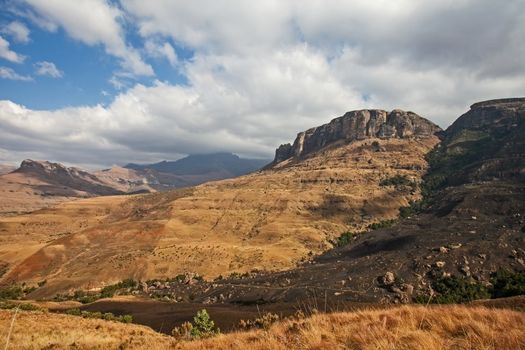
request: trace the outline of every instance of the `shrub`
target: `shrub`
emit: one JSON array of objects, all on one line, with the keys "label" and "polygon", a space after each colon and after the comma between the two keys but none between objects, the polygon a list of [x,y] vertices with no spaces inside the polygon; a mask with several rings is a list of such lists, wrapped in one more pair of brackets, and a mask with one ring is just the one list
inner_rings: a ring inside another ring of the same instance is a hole
[{"label": "shrub", "polygon": [[121,322],[126,323],[132,323],[133,319],[132,315],[122,315],[121,318]]},{"label": "shrub", "polygon": [[170,334],[178,340],[192,340],[191,332],[192,332],[193,327],[192,323],[188,322],[184,322],[180,327],[175,327]]},{"label": "shrub", "polygon": [[197,339],[208,338],[218,334],[220,334],[220,330],[215,327],[215,323],[210,317],[206,310],[202,309],[203,310],[198,311],[196,315],[193,319],[193,323],[187,322],[184,323],[180,326],[173,329],[171,333],[177,340],[193,340]]},{"label": "shrub", "polygon": [[261,316],[253,320],[241,320],[239,323],[239,328],[246,330],[254,328],[268,329],[272,324],[279,321],[280,319],[279,315],[270,313],[266,313]]},{"label": "shrub", "polygon": [[18,310],[29,311],[39,311],[43,310],[42,308],[36,305],[29,303],[15,303],[6,301],[4,302],[0,302],[0,309],[14,309],[18,307],[20,309]]},{"label": "shrub", "polygon": [[368,229],[373,230],[390,227],[394,224],[395,224],[397,220],[393,219],[389,220],[385,220],[375,223],[368,225]]},{"label": "shrub", "polygon": [[403,207],[399,208],[399,214],[401,218],[407,218],[412,216],[420,212],[424,206],[424,202],[422,201],[416,201],[418,202],[411,201],[407,207]]},{"label": "shrub", "polygon": [[63,313],[68,315],[77,316],[85,318],[98,319],[103,319],[108,321],[112,321],[124,323],[132,323],[132,319],[133,319],[131,315],[126,315],[116,316],[112,313],[91,312],[87,311],[82,311],[77,308],[69,309],[64,311]]},{"label": "shrub", "polygon": [[348,231],[343,233],[337,238],[337,239],[335,243],[336,246],[341,247],[349,244],[353,240],[354,234],[353,232]]},{"label": "shrub", "polygon": [[382,186],[393,186],[397,188],[395,189],[402,187],[407,186],[414,190],[416,189],[417,185],[414,181],[410,180],[407,176],[403,175],[395,175],[395,176],[384,179],[380,181],[379,185]]},{"label": "shrub", "polygon": [[462,278],[454,276],[448,277],[439,277],[433,284],[433,288],[438,294],[432,298],[428,296],[423,295],[416,297],[415,301],[418,303],[432,303],[439,304],[462,303],[468,302],[479,299],[487,299],[491,296],[487,288],[478,283],[472,283]]},{"label": "shrub", "polygon": [[215,327],[215,323],[210,317],[205,308],[199,311],[194,318],[193,327],[191,331],[192,338],[194,339],[207,338],[215,335],[221,332],[219,329]]},{"label": "shrub", "polygon": [[42,310],[42,308],[36,305],[29,303],[23,303],[19,304],[19,310],[30,311],[38,311]]},{"label": "shrub", "polygon": [[15,299],[19,299],[23,297],[24,295],[23,289],[19,286],[15,285],[0,289],[0,300],[3,299],[11,299],[11,300]]},{"label": "shrub", "polygon": [[491,281],[493,285],[492,292],[492,297],[494,298],[507,297],[525,294],[525,270],[518,271],[514,272],[501,269],[496,272],[492,278]]}]

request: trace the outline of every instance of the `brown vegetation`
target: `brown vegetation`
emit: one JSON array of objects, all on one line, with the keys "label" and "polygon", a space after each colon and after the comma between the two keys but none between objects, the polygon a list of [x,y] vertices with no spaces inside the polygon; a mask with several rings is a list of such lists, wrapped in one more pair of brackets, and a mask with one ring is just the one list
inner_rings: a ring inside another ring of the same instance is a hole
[{"label": "brown vegetation", "polygon": [[[154,332],[146,327],[92,319],[84,319],[72,316],[35,312],[18,312],[9,348],[18,349],[70,349],[161,349],[348,349],[423,349],[427,350],[442,349],[525,349],[525,313],[508,310],[495,310],[482,307],[452,306],[427,307],[421,306],[404,306],[381,310],[367,310],[352,312],[314,315],[308,318],[295,318],[279,322],[265,330],[229,333],[200,341],[184,341],[176,343],[175,339]],[[7,332],[14,311],[0,311],[0,330]]]},{"label": "brown vegetation", "polygon": [[423,156],[439,141],[436,137],[419,139],[364,140],[326,148],[297,162],[288,160],[269,170],[233,179],[204,184],[189,190],[139,196],[100,197],[61,204],[54,208],[22,216],[0,219],[0,259],[9,264],[9,271],[3,276],[3,282],[25,282],[32,284],[47,279],[38,297],[47,296],[72,288],[92,288],[108,283],[115,283],[125,278],[144,279],[172,277],[185,272],[195,272],[207,278],[228,275],[232,272],[244,273],[253,270],[283,270],[294,266],[302,260],[326,250],[342,232],[363,230],[371,223],[396,217],[399,208],[418,198],[418,192],[411,189],[379,185],[386,176],[402,175],[418,182],[428,166]]},{"label": "brown vegetation", "polygon": [[427,350],[448,349],[525,349],[525,314],[507,310],[492,310],[484,308],[469,308],[462,306],[424,307],[406,306],[386,310],[360,311],[349,313],[319,314],[303,320],[290,320],[274,325],[267,331],[261,330],[223,335],[211,339],[198,342],[188,342],[180,344],[180,349],[286,349],[423,349]]}]

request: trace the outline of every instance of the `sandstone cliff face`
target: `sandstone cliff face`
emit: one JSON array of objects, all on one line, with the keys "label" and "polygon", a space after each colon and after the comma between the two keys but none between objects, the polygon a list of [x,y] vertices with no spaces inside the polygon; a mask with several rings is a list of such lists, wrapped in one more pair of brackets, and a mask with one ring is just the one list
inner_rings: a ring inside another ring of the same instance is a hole
[{"label": "sandstone cliff face", "polygon": [[276,151],[274,162],[276,164],[287,159],[294,157],[300,157],[318,151],[326,146],[339,141],[349,142],[369,138],[379,138],[383,139],[394,138],[423,137],[429,137],[442,130],[438,126],[412,112],[407,112],[400,110],[394,110],[390,112],[382,110],[359,110],[348,112],[341,117],[334,119],[329,123],[318,127],[312,128],[298,134],[293,144],[283,144]]},{"label": "sandstone cliff face", "polygon": [[452,135],[464,129],[475,130],[481,130],[486,129],[494,134],[498,129],[509,130],[525,121],[525,98],[508,98],[506,99],[498,99],[479,102],[472,105],[470,110],[458,118],[446,131],[447,135]]}]

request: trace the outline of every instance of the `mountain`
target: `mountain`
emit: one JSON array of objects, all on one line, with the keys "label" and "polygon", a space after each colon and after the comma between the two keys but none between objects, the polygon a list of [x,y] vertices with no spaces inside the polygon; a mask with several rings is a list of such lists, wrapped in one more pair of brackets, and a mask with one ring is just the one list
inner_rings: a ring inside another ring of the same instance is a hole
[{"label": "mountain", "polygon": [[160,172],[169,173],[186,176],[206,176],[211,180],[230,178],[246,174],[258,170],[271,161],[264,159],[244,159],[234,154],[228,153],[214,153],[208,154],[190,155],[184,158],[174,161],[163,161],[158,163],[141,165],[135,164],[127,164],[125,168],[137,170],[152,169]]},{"label": "mountain", "polygon": [[0,190],[3,200],[0,204],[0,215],[33,211],[76,198],[83,198],[99,196],[146,193],[170,190],[176,188],[194,186],[212,180],[234,177],[241,173],[247,173],[262,166],[268,161],[241,159],[233,154],[217,154],[202,156],[191,156],[176,162],[163,162],[149,166],[130,165],[130,168],[116,167],[92,172],[47,161],[24,160],[18,168],[4,167],[0,168],[5,174],[0,173]]},{"label": "mountain", "polygon": [[[255,270],[266,271],[280,271],[289,269],[332,247],[335,239],[344,232],[362,230],[372,224],[397,217],[399,209],[420,198],[418,185],[427,168],[425,156],[440,140],[432,132],[440,132],[440,128],[412,113],[397,111],[383,114],[397,117],[358,124],[361,115],[381,114],[375,111],[361,111],[347,114],[340,119],[343,125],[356,125],[305,155],[275,163],[261,171],[231,179],[206,183],[195,187],[145,195],[101,197],[65,203],[42,212],[0,220],[0,225],[4,230],[0,259],[7,268],[2,283],[16,282],[34,284],[45,279],[47,283],[36,291],[34,296],[46,296],[76,288],[92,288],[131,277],[137,279],[165,278],[191,272],[210,278]],[[414,127],[412,132],[366,133],[373,122],[382,130],[393,126],[397,131],[412,125],[427,125],[429,129]],[[385,185],[393,178],[402,178],[405,182],[396,186]],[[361,136],[356,140],[352,135],[357,131]]]},{"label": "mountain", "polygon": [[[494,273],[501,268],[510,271],[525,269],[525,131],[525,98],[484,101],[473,105],[470,110],[459,118],[442,134],[442,141],[427,156],[429,168],[422,184],[424,198],[401,210],[402,218],[396,224],[384,223],[384,227],[361,234],[350,235],[346,245],[328,251],[297,268],[285,272],[256,275],[252,278],[228,280],[219,283],[213,291],[201,294],[194,290],[190,291],[196,300],[214,300],[220,295],[230,295],[236,302],[295,302],[321,294],[331,302],[352,301],[381,302],[410,302],[414,297],[436,295],[436,285],[442,277],[453,276],[470,284],[488,286]],[[286,287],[279,290],[276,286]]]},{"label": "mountain", "polygon": [[90,197],[102,195],[113,195],[125,193],[102,181],[92,174],[76,168],[69,168],[57,163],[42,161],[24,160],[16,170],[6,174],[0,175],[0,196],[2,200],[0,204],[0,215],[12,214],[36,210],[75,198]]},{"label": "mountain", "polygon": [[293,144],[283,144],[277,149],[273,163],[276,164],[282,161],[295,158],[303,158],[330,145],[335,146],[359,140],[370,138],[389,139],[387,138],[429,137],[440,131],[438,126],[412,112],[407,112],[400,110],[394,110],[390,112],[382,110],[360,110],[349,112],[339,118],[333,119],[330,123],[317,127],[312,128],[298,134]]}]

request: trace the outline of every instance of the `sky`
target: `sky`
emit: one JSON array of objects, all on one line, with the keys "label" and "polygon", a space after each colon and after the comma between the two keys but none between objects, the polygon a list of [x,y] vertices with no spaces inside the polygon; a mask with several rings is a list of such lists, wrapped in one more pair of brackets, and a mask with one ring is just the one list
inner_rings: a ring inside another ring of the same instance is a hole
[{"label": "sky", "polygon": [[48,160],[90,168],[176,159],[188,154],[219,152],[232,152],[244,157],[271,158],[279,144],[293,141],[298,132],[325,123],[347,111],[366,108],[411,110],[445,128],[477,101],[525,95],[525,0],[459,0],[267,0],[263,1],[203,0],[0,0],[0,163],[17,163],[26,158]]}]

